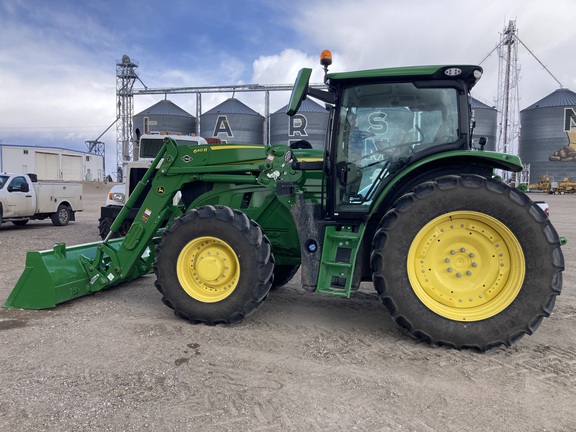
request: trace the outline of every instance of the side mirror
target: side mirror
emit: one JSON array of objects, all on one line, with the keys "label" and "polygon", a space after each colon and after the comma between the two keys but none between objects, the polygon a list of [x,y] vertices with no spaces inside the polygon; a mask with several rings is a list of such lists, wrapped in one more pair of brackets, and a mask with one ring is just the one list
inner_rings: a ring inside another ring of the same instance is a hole
[{"label": "side mirror", "polygon": [[312,68],[302,68],[299,72],[294,85],[290,100],[287,111],[287,115],[291,116],[295,115],[298,111],[302,102],[306,97],[308,92],[308,88],[310,77],[312,72]]}]

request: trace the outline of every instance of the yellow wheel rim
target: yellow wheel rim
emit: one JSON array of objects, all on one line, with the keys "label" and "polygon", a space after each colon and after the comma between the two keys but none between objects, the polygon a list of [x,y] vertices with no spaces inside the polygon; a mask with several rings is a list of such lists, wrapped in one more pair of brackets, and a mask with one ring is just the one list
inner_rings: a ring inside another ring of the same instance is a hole
[{"label": "yellow wheel rim", "polygon": [[460,211],[445,214],[432,220],[422,228],[414,239],[409,250],[407,266],[409,279],[413,290],[420,300],[432,311],[448,319],[459,321],[479,321],[496,315],[508,307],[517,296],[523,284],[525,273],[525,262],[522,248],[513,233],[502,223],[496,219],[483,213]]},{"label": "yellow wheel rim", "polygon": [[180,284],[189,296],[199,301],[207,303],[214,303],[223,300],[229,296],[237,286],[240,274],[240,267],[238,259],[231,246],[218,238],[206,236],[194,239],[185,246],[180,253],[177,262],[177,274]]}]

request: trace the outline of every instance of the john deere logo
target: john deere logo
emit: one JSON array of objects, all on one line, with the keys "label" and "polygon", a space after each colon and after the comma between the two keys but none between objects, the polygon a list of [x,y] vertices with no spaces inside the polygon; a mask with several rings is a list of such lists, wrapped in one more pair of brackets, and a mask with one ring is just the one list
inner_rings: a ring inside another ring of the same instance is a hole
[{"label": "john deere logo", "polygon": [[161,186],[160,186],[158,187],[157,188],[157,193],[161,195],[165,193],[165,188]]}]

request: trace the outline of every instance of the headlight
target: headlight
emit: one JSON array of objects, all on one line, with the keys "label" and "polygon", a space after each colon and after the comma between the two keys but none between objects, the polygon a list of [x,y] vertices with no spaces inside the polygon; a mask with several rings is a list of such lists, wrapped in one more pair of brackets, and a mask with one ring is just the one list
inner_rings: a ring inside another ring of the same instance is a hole
[{"label": "headlight", "polygon": [[119,192],[114,193],[110,192],[112,193],[109,193],[109,199],[116,202],[121,203],[123,204],[124,202],[125,197],[124,193],[117,193]]}]

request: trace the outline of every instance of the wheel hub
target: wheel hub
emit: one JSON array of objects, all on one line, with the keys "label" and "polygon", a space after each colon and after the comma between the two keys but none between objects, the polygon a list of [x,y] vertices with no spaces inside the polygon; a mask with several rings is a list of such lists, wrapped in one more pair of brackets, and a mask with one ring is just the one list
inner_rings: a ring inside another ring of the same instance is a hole
[{"label": "wheel hub", "polygon": [[421,229],[415,238],[410,248],[408,260],[408,274],[414,292],[427,307],[436,313],[450,319],[462,321],[475,321],[488,318],[502,311],[513,301],[521,288],[524,277],[524,260],[522,250],[515,236],[499,221],[483,213],[469,212],[454,212],[434,219]]},{"label": "wheel hub", "polygon": [[231,246],[222,240],[214,237],[201,237],[191,241],[183,248],[178,258],[177,267],[178,278],[181,285],[188,295],[197,300],[208,303],[220,301],[229,296],[234,290],[238,282],[240,272],[239,261]]}]

